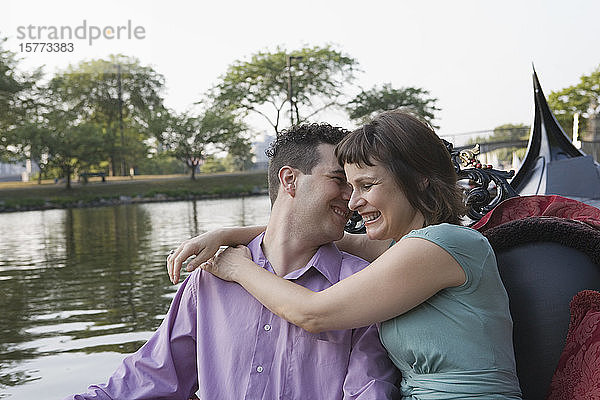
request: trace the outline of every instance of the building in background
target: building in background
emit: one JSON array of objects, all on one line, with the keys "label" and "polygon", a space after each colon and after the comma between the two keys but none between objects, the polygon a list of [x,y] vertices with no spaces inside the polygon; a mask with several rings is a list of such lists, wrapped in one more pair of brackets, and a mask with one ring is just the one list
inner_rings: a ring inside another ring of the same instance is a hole
[{"label": "building in background", "polygon": [[592,156],[598,162],[600,162],[600,113],[591,116],[588,120],[587,126],[582,136],[582,150],[587,154]]},{"label": "building in background", "polygon": [[258,136],[256,141],[253,144],[253,150],[255,155],[254,160],[254,169],[263,170],[267,170],[269,160],[265,153],[269,146],[275,139],[274,135],[263,134]]},{"label": "building in background", "polygon": [[38,173],[39,169],[37,165],[29,160],[27,160],[21,163],[12,164],[4,163],[0,163],[0,181],[23,181],[25,182],[30,180],[32,175]]}]

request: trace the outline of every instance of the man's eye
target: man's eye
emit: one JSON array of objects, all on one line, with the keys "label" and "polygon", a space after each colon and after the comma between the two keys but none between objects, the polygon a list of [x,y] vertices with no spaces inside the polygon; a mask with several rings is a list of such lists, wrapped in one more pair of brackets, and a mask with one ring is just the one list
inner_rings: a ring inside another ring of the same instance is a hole
[{"label": "man's eye", "polygon": [[374,185],[372,184],[363,184],[362,186],[363,190],[368,190]]}]

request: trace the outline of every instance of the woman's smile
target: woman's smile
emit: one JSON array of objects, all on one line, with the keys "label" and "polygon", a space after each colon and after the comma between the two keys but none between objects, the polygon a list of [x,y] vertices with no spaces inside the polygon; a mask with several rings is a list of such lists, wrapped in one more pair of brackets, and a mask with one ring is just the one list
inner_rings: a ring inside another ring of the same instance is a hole
[{"label": "woman's smile", "polygon": [[373,165],[346,164],[345,169],[348,180],[353,189],[349,204],[350,209],[355,210],[360,214],[367,230],[368,238],[377,240],[392,239],[398,240],[411,230],[421,228],[423,224],[422,215],[410,203],[394,179],[390,171],[378,162],[373,162]]},{"label": "woman's smile", "polygon": [[381,217],[381,212],[377,211],[378,212],[373,212],[362,214],[361,215],[362,218],[366,225],[367,224],[372,223],[379,219],[380,215]]}]

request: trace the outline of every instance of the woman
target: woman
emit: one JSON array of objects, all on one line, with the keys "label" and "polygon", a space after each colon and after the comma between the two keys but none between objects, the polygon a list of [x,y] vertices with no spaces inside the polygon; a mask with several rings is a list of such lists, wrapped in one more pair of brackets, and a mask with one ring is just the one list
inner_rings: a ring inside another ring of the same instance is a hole
[{"label": "woman", "polygon": [[311,332],[352,328],[380,322],[380,337],[392,360],[402,373],[401,391],[405,399],[455,399],[474,398],[519,399],[520,391],[516,375],[512,342],[512,326],[507,295],[498,273],[494,254],[487,240],[475,230],[460,226],[459,220],[464,208],[451,159],[443,143],[428,126],[409,114],[399,111],[382,113],[370,123],[348,135],[337,147],[336,154],[353,190],[349,203],[350,209],[358,211],[364,220],[369,240],[351,235],[343,240],[345,248],[359,247],[358,254],[374,260],[367,268],[320,292],[314,292],[267,272],[252,262],[245,247],[230,248],[203,264],[202,268],[225,280],[236,281],[274,313]]}]

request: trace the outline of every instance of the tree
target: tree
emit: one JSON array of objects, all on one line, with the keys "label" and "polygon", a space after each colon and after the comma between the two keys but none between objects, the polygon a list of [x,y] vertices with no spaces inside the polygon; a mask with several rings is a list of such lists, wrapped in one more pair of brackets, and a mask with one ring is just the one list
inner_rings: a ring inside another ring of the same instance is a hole
[{"label": "tree", "polygon": [[[292,51],[278,47],[275,52],[259,52],[251,56],[249,61],[236,60],[228,69],[214,88],[211,94],[217,106],[224,109],[255,113],[262,116],[277,133],[288,124],[282,120],[286,116],[296,124],[303,122],[325,108],[338,104],[338,99],[343,93],[343,84],[353,82],[357,61],[330,46],[321,47],[315,46]],[[293,91],[292,101],[293,113],[290,109],[289,87]]]},{"label": "tree", "polygon": [[107,60],[101,59],[83,62],[75,66],[69,66],[66,71],[56,75],[49,84],[50,94],[60,100],[82,120],[95,123],[101,129],[103,144],[100,149],[109,161],[112,174],[116,176],[118,169],[123,176],[127,174],[129,165],[134,163],[136,157],[140,157],[140,142],[152,135],[153,123],[165,110],[161,94],[164,87],[164,77],[156,72],[150,67],[141,65],[137,59],[120,55],[111,55]]},{"label": "tree", "polygon": [[580,81],[577,85],[570,86],[556,92],[551,92],[548,98],[548,103],[565,132],[572,132],[573,122],[573,116],[576,112],[580,114],[579,125],[579,132],[584,131],[587,125],[587,120],[592,116],[600,112],[600,65],[589,75],[585,75],[581,76]]},{"label": "tree", "polygon": [[199,116],[193,116],[188,113],[172,116],[170,125],[161,135],[160,139],[176,158],[186,163],[191,171],[191,179],[194,180],[197,169],[210,153],[228,149],[230,147],[235,148],[243,139],[243,133],[247,128],[236,114],[212,108],[205,111]]},{"label": "tree", "polygon": [[429,91],[421,88],[411,87],[407,87],[399,89],[394,89],[390,83],[386,83],[381,88],[375,87],[369,90],[363,90],[352,100],[347,104],[346,109],[351,119],[359,121],[361,123],[365,123],[374,117],[377,113],[402,107],[409,108],[430,123],[435,119],[435,112],[441,109],[435,106],[437,98],[429,98]]},{"label": "tree", "polygon": [[227,168],[226,167],[223,162],[223,159],[217,159],[214,155],[210,155],[206,157],[200,169],[204,173],[212,173],[225,172]]},{"label": "tree", "polygon": [[37,164],[40,169],[38,184],[47,170],[58,170],[60,175],[66,178],[67,188],[71,188],[71,176],[79,169],[97,167],[102,160],[103,152],[102,128],[98,123],[81,118],[81,113],[77,112],[77,107],[69,107],[68,102],[64,101],[60,91],[54,93],[46,87],[36,85],[34,98],[27,107],[21,122],[10,129],[7,136],[9,144],[4,151],[11,154],[11,160],[20,160],[29,159]]},{"label": "tree", "polygon": [[[468,141],[470,144],[493,143],[511,143],[525,141],[528,139],[530,131],[530,126],[523,124],[509,124],[511,123],[498,126],[494,129],[492,134],[486,137],[477,137]],[[514,152],[519,159],[524,159],[526,148],[513,145],[509,147],[504,147],[493,150],[495,153],[499,162],[504,163],[511,163]]]},{"label": "tree", "polygon": [[47,146],[49,165],[58,169],[66,180],[66,188],[71,189],[71,177],[74,172],[96,166],[102,159],[102,155],[96,150],[102,146],[102,138],[100,134],[98,125],[88,121],[79,121],[72,111],[55,108],[45,115],[45,135],[44,140]]},{"label": "tree", "polygon": [[136,173],[143,175],[154,175],[177,174],[184,172],[186,167],[182,162],[167,152],[163,151],[145,157],[139,161],[136,167]]},{"label": "tree", "polygon": [[253,164],[253,157],[252,146],[248,138],[238,136],[232,138],[225,144],[227,148],[228,153],[223,162],[226,168],[226,170],[230,172],[247,170],[251,168]]},{"label": "tree", "polygon": [[519,124],[509,124],[511,123],[498,126],[493,130],[493,134],[488,137],[487,141],[490,142],[513,141],[527,140],[529,135],[530,130],[530,126],[521,123]]},{"label": "tree", "polygon": [[12,161],[20,161],[27,158],[27,148],[18,148],[23,131],[19,129],[33,120],[37,114],[39,104],[37,99],[39,92],[37,83],[42,76],[42,71],[40,67],[29,74],[18,70],[18,62],[15,53],[3,49],[5,38],[0,38],[0,157]]},{"label": "tree", "polygon": [[11,133],[11,143],[6,152],[11,154],[10,159],[15,160],[22,160],[29,159],[39,167],[40,171],[38,175],[38,184],[41,184],[42,177],[46,174],[49,161],[49,142],[47,136],[47,130],[43,125],[39,118],[35,121],[28,121],[15,128]]}]

